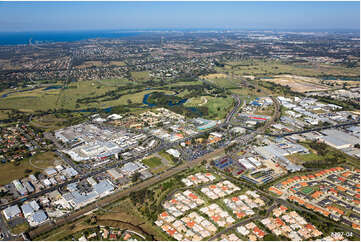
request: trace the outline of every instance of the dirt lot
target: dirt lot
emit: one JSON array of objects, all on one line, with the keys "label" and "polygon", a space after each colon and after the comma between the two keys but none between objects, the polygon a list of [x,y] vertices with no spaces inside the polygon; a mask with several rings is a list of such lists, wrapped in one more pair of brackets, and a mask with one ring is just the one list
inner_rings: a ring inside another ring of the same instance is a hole
[{"label": "dirt lot", "polygon": [[218,73],[214,74],[210,74],[205,76],[201,76],[202,79],[212,79],[223,78],[227,78],[227,75],[222,73]]},{"label": "dirt lot", "polygon": [[261,80],[271,82],[284,86],[288,86],[290,87],[292,91],[304,93],[304,92],[313,91],[320,91],[327,90],[331,89],[331,87],[326,85],[321,84],[319,79],[315,78],[306,77],[290,75],[278,75],[280,76],[276,76],[272,79],[263,79]]}]

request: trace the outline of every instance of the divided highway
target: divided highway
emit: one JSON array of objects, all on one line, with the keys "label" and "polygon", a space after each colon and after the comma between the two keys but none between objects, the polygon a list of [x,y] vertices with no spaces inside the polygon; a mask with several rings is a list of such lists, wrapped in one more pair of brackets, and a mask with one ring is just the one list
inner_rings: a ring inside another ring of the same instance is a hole
[{"label": "divided highway", "polygon": [[236,112],[237,114],[237,112],[239,108],[241,103],[240,99],[238,95],[232,94],[232,97],[235,99],[236,103],[235,107],[231,110],[232,111],[228,113],[224,122],[222,125],[224,124],[228,124],[231,120],[233,117]]}]

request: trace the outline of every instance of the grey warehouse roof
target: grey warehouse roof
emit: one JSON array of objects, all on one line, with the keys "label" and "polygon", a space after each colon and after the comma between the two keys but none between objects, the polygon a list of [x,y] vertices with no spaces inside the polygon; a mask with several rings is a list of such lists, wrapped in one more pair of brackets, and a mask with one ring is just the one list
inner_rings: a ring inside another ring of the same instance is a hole
[{"label": "grey warehouse roof", "polygon": [[12,217],[22,212],[20,210],[18,206],[19,205],[15,205],[10,207],[9,207],[3,210],[5,214],[9,217]]},{"label": "grey warehouse roof", "polygon": [[31,216],[31,220],[36,223],[40,223],[44,222],[47,218],[47,216],[43,210],[40,210],[36,212]]}]

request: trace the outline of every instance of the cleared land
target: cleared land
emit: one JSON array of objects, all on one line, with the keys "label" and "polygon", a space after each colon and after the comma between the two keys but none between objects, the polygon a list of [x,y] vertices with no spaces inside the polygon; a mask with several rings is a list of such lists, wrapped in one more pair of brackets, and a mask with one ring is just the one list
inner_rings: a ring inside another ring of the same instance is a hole
[{"label": "cleared land", "polygon": [[30,123],[32,125],[35,127],[43,129],[47,131],[56,130],[65,127],[64,122],[67,119],[63,118],[59,118],[54,115],[55,114],[49,114],[51,115],[47,115],[33,118],[32,119]]},{"label": "cleared land", "polygon": [[254,112],[255,114],[259,115],[263,115],[272,116],[274,111],[274,110],[273,106],[271,106],[269,107],[259,108],[258,110]]},{"label": "cleared land", "polygon": [[110,61],[109,65],[112,66],[124,66],[127,64],[125,62],[121,61]]},{"label": "cleared land", "polygon": [[332,166],[339,165],[344,163],[348,163],[354,165],[352,166],[360,167],[359,159],[350,156],[340,151],[322,143],[315,146],[318,150],[313,149],[313,144],[309,142],[305,142],[301,144],[308,148],[311,152],[308,154],[295,154],[287,156],[289,160],[297,164],[302,164],[307,167],[316,167],[325,168],[328,166]]},{"label": "cleared land", "polygon": [[85,68],[96,67],[100,67],[104,66],[104,63],[101,61],[86,61],[84,62],[80,65],[74,67],[77,68],[82,69]]},{"label": "cleared land", "polygon": [[146,72],[131,72],[131,76],[134,80],[139,81],[145,81],[149,79],[149,73],[145,71]]},{"label": "cleared land", "polygon": [[227,76],[226,74],[220,73],[216,73],[214,74],[210,74],[203,76],[199,77],[202,79],[206,79],[207,80],[211,79],[226,78]]},{"label": "cleared land", "polygon": [[343,66],[337,65],[325,65],[327,64],[320,65],[298,64],[293,64],[283,63],[280,61],[249,60],[248,60],[246,60],[239,62],[231,62],[225,63],[225,67],[216,67],[217,72],[222,73],[232,73],[236,75],[243,76],[264,76],[285,74],[285,73],[294,75],[305,76],[310,76],[314,77],[330,75],[334,76],[338,76],[359,77],[360,69],[359,67],[349,68]]},{"label": "cleared land", "polygon": [[300,76],[288,75],[278,75],[280,76],[275,76],[271,79],[267,78],[268,79],[262,79],[262,81],[266,81],[275,83],[284,86],[289,86],[292,91],[304,93],[304,92],[313,91],[321,91],[328,90],[334,88],[326,85],[321,84],[321,80],[316,78],[312,78]]},{"label": "cleared land", "polygon": [[196,97],[188,99],[186,103],[189,106],[201,106],[207,103],[208,101],[207,97],[206,96],[202,96],[197,98]]},{"label": "cleared land", "polygon": [[98,61],[86,61],[81,64],[74,67],[77,69],[89,68],[96,67],[101,67],[118,66],[122,66],[127,65],[122,61],[112,61],[108,62]]},{"label": "cleared land", "polygon": [[9,117],[9,111],[1,110],[0,111],[0,120],[8,119]]},{"label": "cleared land", "polygon": [[40,153],[32,157],[23,160],[19,162],[10,162],[0,165],[0,184],[5,185],[16,179],[22,178],[26,175],[29,175],[39,171],[41,172],[43,169],[54,165],[54,161],[57,159],[55,153],[51,152],[46,152],[44,153]]},{"label": "cleared land", "polygon": [[241,81],[240,79],[236,79],[226,75],[226,76],[221,78],[207,79],[207,81],[213,84],[214,84],[219,87],[224,88],[235,88],[240,87]]}]

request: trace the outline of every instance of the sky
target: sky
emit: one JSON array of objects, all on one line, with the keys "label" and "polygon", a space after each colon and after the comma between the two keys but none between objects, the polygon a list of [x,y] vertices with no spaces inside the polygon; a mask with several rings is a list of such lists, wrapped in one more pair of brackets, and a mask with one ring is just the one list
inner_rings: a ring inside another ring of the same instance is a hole
[{"label": "sky", "polygon": [[335,29],[351,29],[360,30],[360,2],[354,2],[0,2],[0,31],[5,32],[42,31],[56,30],[54,31],[89,30],[143,29],[182,29],[186,28],[207,29],[214,28],[237,29],[292,29],[296,30]]}]

